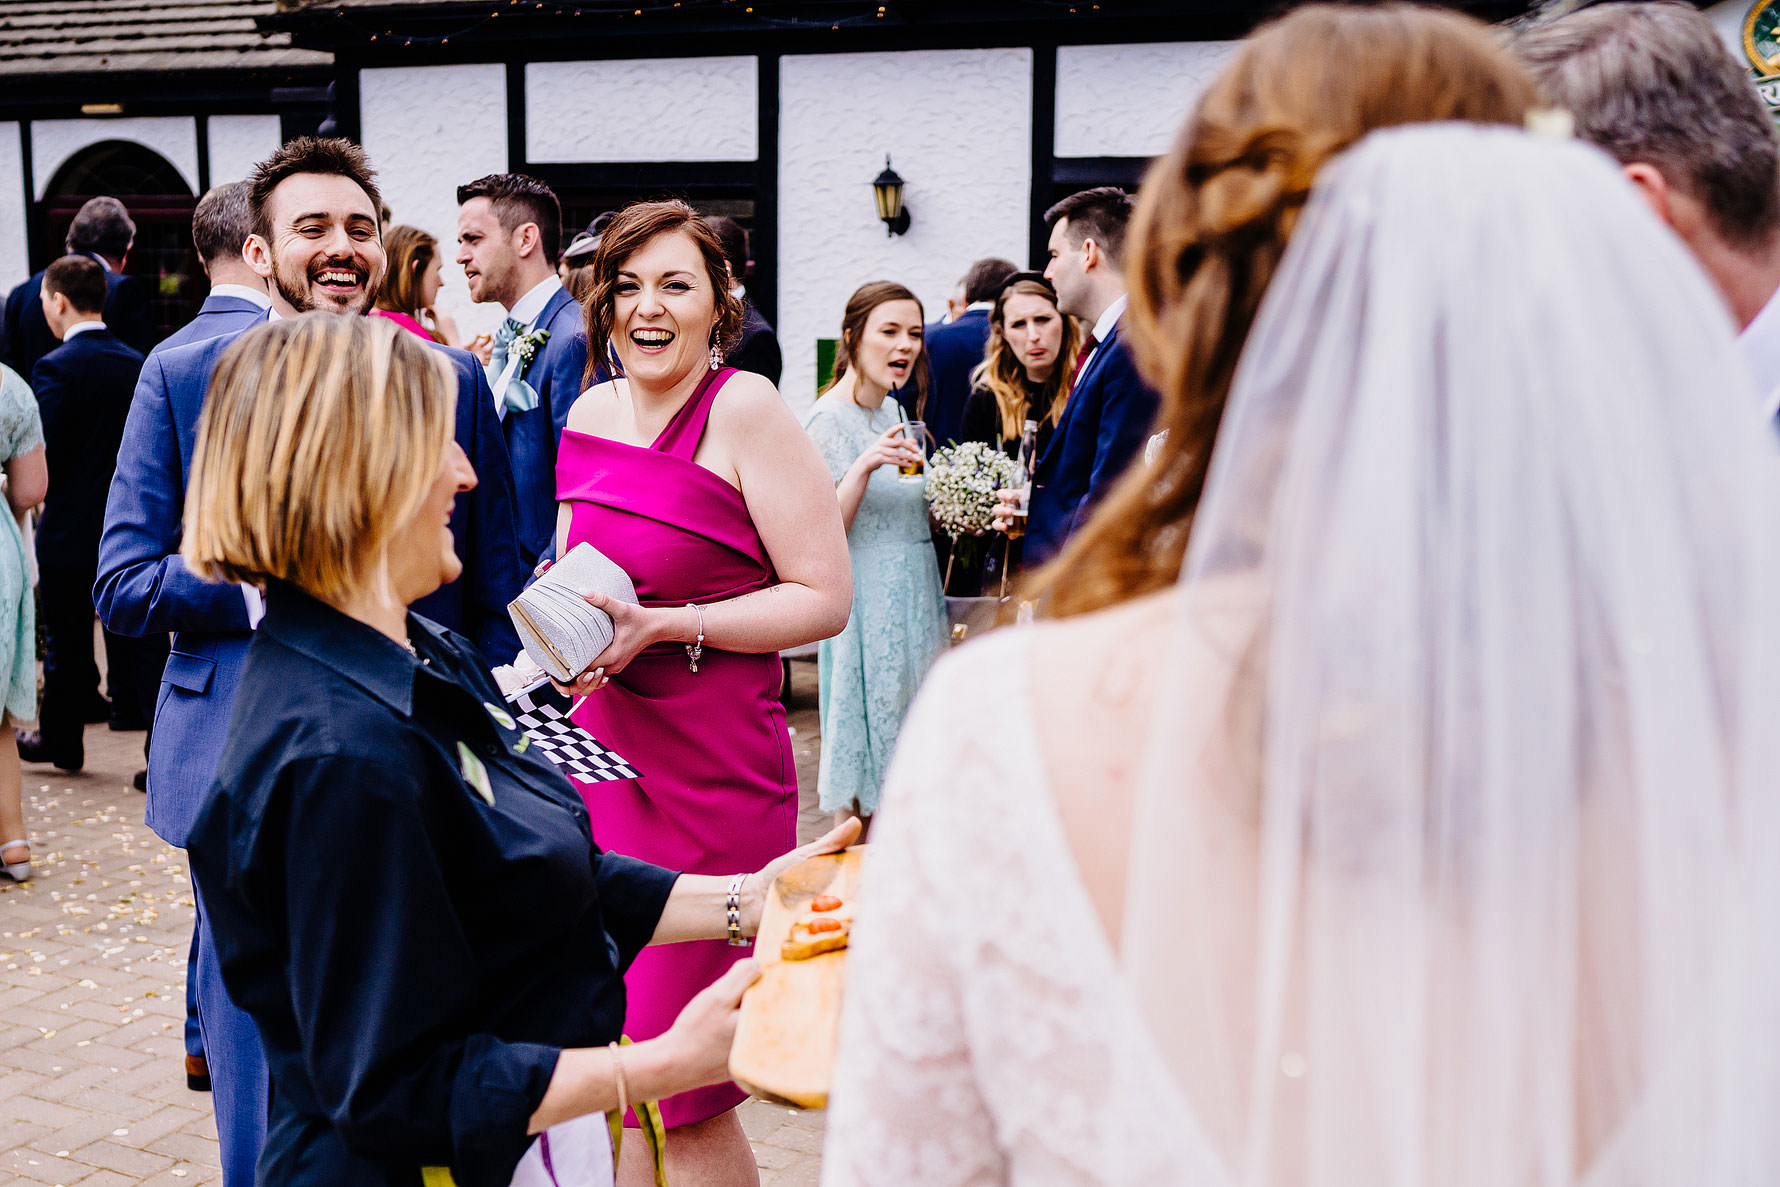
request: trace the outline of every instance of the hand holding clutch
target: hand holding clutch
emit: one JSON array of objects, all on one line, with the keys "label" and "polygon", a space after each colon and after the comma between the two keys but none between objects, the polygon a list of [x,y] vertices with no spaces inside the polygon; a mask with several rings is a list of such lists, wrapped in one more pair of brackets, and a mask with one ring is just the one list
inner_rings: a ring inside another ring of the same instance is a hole
[{"label": "hand holding clutch", "polygon": [[543,670],[565,685],[583,673],[612,642],[615,629],[611,614],[589,603],[584,593],[599,594],[613,602],[638,603],[633,584],[623,570],[587,542],[576,546],[509,604],[509,611],[527,655]]}]

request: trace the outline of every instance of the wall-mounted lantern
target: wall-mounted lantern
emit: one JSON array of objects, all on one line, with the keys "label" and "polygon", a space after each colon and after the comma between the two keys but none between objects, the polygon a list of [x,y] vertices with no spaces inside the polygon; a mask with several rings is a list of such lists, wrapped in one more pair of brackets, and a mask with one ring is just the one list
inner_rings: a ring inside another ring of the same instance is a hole
[{"label": "wall-mounted lantern", "polygon": [[912,217],[903,202],[904,180],[891,168],[889,155],[887,153],[885,168],[872,182],[879,217],[887,227],[887,235],[892,237],[908,232]]}]

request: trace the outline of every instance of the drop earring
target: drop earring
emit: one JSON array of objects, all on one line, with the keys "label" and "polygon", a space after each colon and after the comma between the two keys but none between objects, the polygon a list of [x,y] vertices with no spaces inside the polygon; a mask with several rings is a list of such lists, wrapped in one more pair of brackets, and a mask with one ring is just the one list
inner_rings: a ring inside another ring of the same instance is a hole
[{"label": "drop earring", "polygon": [[709,361],[710,370],[715,371],[722,367],[723,356],[717,345],[713,342],[710,352]]}]

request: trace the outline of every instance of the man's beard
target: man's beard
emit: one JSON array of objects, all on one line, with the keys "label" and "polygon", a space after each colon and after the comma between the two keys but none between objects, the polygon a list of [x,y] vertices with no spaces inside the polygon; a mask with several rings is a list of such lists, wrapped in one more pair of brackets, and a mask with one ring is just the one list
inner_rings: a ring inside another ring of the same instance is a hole
[{"label": "man's beard", "polygon": [[[373,302],[377,279],[369,271],[353,262],[323,261],[314,265],[308,273],[286,268],[284,261],[274,257],[272,281],[280,296],[298,312],[321,311],[361,314],[367,313]],[[349,300],[342,301],[315,289],[312,275],[327,270],[351,271],[359,278],[359,287]]]}]

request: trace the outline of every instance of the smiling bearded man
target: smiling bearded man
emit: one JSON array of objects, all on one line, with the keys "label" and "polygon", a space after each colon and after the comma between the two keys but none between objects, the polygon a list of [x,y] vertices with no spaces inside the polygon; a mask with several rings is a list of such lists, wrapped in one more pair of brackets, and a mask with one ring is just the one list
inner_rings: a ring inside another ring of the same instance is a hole
[{"label": "smiling bearded man", "polygon": [[[248,329],[159,352],[145,364],[135,390],[107,506],[94,597],[105,627],[125,636],[175,631],[160,690],[148,763],[147,824],[167,842],[184,848],[218,766],[262,595],[259,590],[198,581],[180,557],[185,488],[208,382],[223,351]],[[286,144],[254,169],[248,181],[252,229],[242,254],[255,273],[272,281],[272,319],[318,311],[360,316],[370,308],[387,266],[381,239],[381,199],[363,151],[346,140],[302,138]],[[488,658],[505,662],[518,648],[504,605],[518,593],[524,578],[515,529],[513,480],[486,379],[479,361],[464,351],[441,346],[457,379],[455,438],[476,469],[475,487],[455,499],[450,528],[464,574],[413,606],[415,611],[472,638]],[[269,1075],[254,1023],[227,997],[201,897],[196,922],[196,999],[213,1085],[225,1187],[250,1187],[267,1128]]]},{"label": "smiling bearded man", "polygon": [[282,318],[313,310],[362,314],[368,311],[385,274],[387,258],[380,240],[380,197],[367,187],[371,175],[362,151],[347,142],[314,141],[318,148],[293,162],[302,168],[263,170],[257,173],[250,192],[254,227],[243,254],[252,270],[271,281],[275,313]]}]

